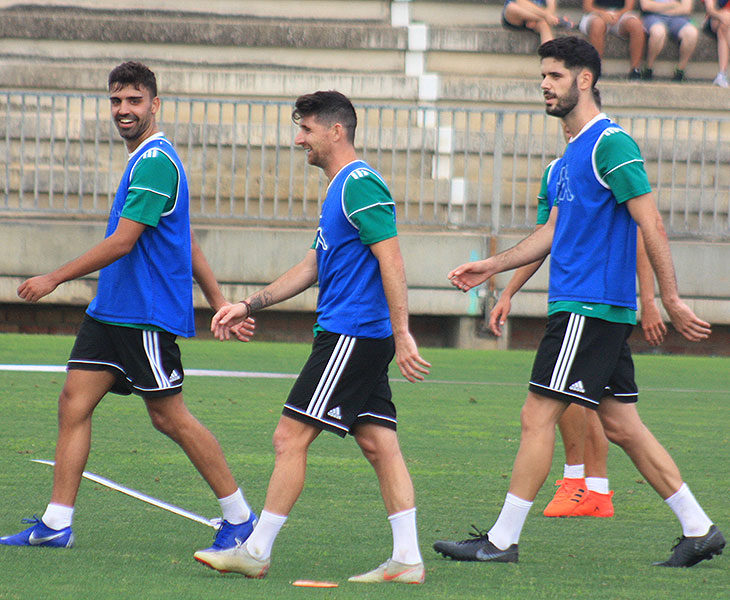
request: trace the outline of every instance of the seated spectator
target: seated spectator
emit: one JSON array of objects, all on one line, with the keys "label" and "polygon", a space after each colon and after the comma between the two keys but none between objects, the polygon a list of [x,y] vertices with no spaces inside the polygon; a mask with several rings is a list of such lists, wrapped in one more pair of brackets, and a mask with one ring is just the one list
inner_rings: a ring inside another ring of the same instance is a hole
[{"label": "seated spectator", "polygon": [[515,30],[531,30],[539,35],[541,44],[554,38],[551,28],[556,27],[570,29],[576,27],[567,17],[557,17],[555,13],[557,6],[556,0],[506,0],[502,13],[502,23],[505,28]]},{"label": "seated spectator", "polygon": [[668,34],[679,42],[679,60],[674,72],[673,81],[682,81],[686,79],[685,72],[688,63],[696,47],[698,38],[698,29],[689,21],[692,10],[692,0],[640,0],[640,5],[643,15],[644,28],[648,35],[646,68],[642,74],[643,79],[653,79],[653,66],[656,59],[663,48]]},{"label": "seated spectator", "polygon": [[635,0],[583,0],[583,8],[584,14],[580,22],[579,29],[587,37],[602,58],[604,52],[606,37],[608,32],[628,40],[629,46],[630,68],[628,78],[634,80],[641,79],[640,65],[644,50],[645,42],[645,35],[642,23],[637,13],[633,11]]},{"label": "seated spectator", "polygon": [[704,25],[704,30],[717,37],[717,48],[719,72],[713,82],[713,84],[723,88],[730,88],[726,72],[728,65],[728,61],[730,54],[730,0],[705,0],[706,12],[706,17]]}]

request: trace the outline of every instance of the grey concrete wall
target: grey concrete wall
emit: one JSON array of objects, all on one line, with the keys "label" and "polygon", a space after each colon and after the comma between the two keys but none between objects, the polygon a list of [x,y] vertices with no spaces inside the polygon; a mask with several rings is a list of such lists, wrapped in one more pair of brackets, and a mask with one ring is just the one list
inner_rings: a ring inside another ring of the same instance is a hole
[{"label": "grey concrete wall", "polygon": [[[196,236],[227,296],[235,300],[243,297],[271,281],[301,259],[312,244],[314,229],[205,226],[194,227]],[[484,255],[487,247],[487,236],[473,233],[439,233],[401,232],[400,240],[407,267],[412,313],[445,316],[472,316],[480,314],[476,297],[457,293],[449,284],[445,274],[457,264]],[[18,300],[14,291],[24,278],[49,271],[79,255],[103,238],[105,225],[101,223],[45,220],[4,219],[0,224],[0,236],[5,250],[0,254],[0,302],[14,302]],[[93,274],[87,278],[64,284],[44,301],[59,304],[85,304],[93,297],[97,275]],[[316,299],[316,289],[279,305],[281,310],[313,310]],[[201,294],[196,294],[196,306],[206,306]]]},{"label": "grey concrete wall", "polygon": [[[675,240],[670,242],[680,294],[690,307],[702,318],[714,324],[723,325],[730,324],[730,270],[727,266],[730,262],[730,243]],[[513,313],[518,316],[540,316],[544,314],[547,301],[547,293],[549,257],[545,264],[523,288],[526,293],[516,295],[513,304]],[[517,236],[501,236],[497,242],[497,249],[501,251],[517,243],[521,238]],[[495,282],[498,289],[503,289],[511,276],[511,272],[496,275]],[[666,320],[666,314],[658,301],[658,303]]]},{"label": "grey concrete wall", "polygon": [[[453,289],[446,278],[447,271],[466,261],[486,256],[489,248],[489,237],[478,233],[401,231],[400,240],[406,263],[411,314],[463,319],[454,344],[475,347],[495,344],[495,340],[479,338],[476,334],[486,300],[484,292],[463,294]],[[196,235],[228,297],[236,301],[271,281],[302,258],[313,241],[313,229],[296,229],[200,225],[195,227]],[[104,223],[11,219],[6,218],[0,224],[0,238],[3,242],[0,254],[0,303],[20,302],[14,291],[24,278],[49,271],[80,254],[103,238]],[[730,243],[704,243],[688,241],[672,241],[672,247],[681,295],[701,317],[717,325],[730,325],[730,281],[726,265],[730,264]],[[544,266],[513,301],[513,316],[537,317],[545,315],[548,268]],[[64,284],[42,302],[63,305],[86,305],[94,295],[96,275]],[[283,311],[313,311],[316,300],[315,288],[274,308]],[[501,251],[519,241],[519,236],[505,235],[496,240],[496,248]],[[502,290],[512,273],[504,273],[495,277],[496,291]],[[206,307],[202,294],[196,291],[196,307]]]}]

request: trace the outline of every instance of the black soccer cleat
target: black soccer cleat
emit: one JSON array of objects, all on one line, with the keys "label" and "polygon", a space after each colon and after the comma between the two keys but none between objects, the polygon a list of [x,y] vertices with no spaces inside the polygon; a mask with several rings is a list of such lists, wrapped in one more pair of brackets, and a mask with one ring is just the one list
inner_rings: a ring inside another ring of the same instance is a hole
[{"label": "black soccer cleat", "polygon": [[653,563],[654,566],[679,567],[690,567],[704,560],[710,560],[715,555],[721,555],[726,542],[720,530],[713,524],[705,536],[687,537],[683,536],[678,538],[672,549],[672,554],[666,561]]},{"label": "black soccer cleat", "polygon": [[476,533],[469,532],[470,538],[466,540],[455,542],[437,540],[433,545],[435,551],[454,560],[465,561],[518,562],[518,544],[513,544],[505,550],[498,549],[489,539],[487,533],[481,531],[472,525]]}]

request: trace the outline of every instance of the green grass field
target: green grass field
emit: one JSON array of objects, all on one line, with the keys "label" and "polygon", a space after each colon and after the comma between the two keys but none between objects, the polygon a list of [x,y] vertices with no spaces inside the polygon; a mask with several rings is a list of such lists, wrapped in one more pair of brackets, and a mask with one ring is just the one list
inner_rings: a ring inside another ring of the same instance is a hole
[{"label": "green grass field", "polygon": [[[682,533],[674,516],[619,449],[611,447],[608,468],[617,516],[610,519],[547,519],[541,514],[562,471],[562,447],[558,445],[552,473],[537,498],[520,540],[519,564],[460,563],[441,558],[430,547],[435,539],[463,539],[472,524],[488,530],[500,510],[519,439],[519,416],[533,353],[422,349],[433,368],[429,383],[392,382],[399,413],[400,439],[416,487],[420,541],[428,576],[425,586],[351,584],[346,577],[373,568],[391,554],[391,535],[374,474],[352,440],[324,434],[311,447],[306,488],[275,544],[270,576],[260,581],[219,574],[194,562],[191,553],[210,544],[214,530],[86,481],[81,484],[74,525],[77,542],[73,550],[0,547],[0,599],[213,598],[358,598],[637,599],[717,599],[730,597],[730,556],[722,556],[687,570],[653,568],[650,562],[668,557],[673,540]],[[638,356],[635,363],[641,392],[640,411],[647,425],[670,451],[705,510],[727,535],[730,531],[728,440],[730,436],[729,358]],[[140,398],[109,395],[96,411],[91,455],[86,469],[208,517],[219,516],[214,496],[176,445],[152,429]],[[28,459],[53,459],[56,425],[56,402],[64,374],[0,372],[0,533],[20,531],[20,518],[43,513],[50,494],[52,469]],[[273,462],[270,439],[291,380],[190,377],[185,382],[186,400],[192,411],[216,434],[251,505],[260,511]],[[308,353],[307,345],[182,341],[185,368],[297,373]],[[64,364],[73,339],[68,337],[0,335],[0,364]],[[292,588],[295,579],[324,579],[339,582],[339,589]]]}]

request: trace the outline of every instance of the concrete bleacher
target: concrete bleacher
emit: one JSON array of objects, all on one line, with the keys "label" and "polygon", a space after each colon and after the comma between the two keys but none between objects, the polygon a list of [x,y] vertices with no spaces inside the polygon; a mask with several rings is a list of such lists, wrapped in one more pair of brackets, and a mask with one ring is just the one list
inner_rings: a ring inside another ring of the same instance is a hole
[{"label": "concrete bleacher", "polygon": [[[141,58],[155,69],[163,96],[225,97],[287,100],[316,89],[338,88],[355,100],[404,105],[541,107],[535,34],[505,31],[499,23],[502,2],[481,0],[388,2],[383,0],[278,0],[156,1],[139,0],[123,8],[108,0],[51,0],[38,5],[0,0],[0,89],[102,92],[110,67],[124,59]],[[730,105],[729,92],[709,85],[716,71],[715,41],[702,34],[697,54],[688,71],[690,81],[679,85],[666,80],[676,60],[676,46],[670,41],[656,68],[657,80],[651,83],[629,83],[623,79],[627,66],[625,41],[611,38],[605,54],[605,78],[600,85],[606,108],[663,115],[689,114],[724,115]],[[478,337],[477,322],[482,299],[454,294],[443,276],[451,267],[473,256],[483,256],[494,240],[477,231],[403,231],[413,314],[454,317],[448,339],[462,345],[492,344],[493,340]],[[311,236],[310,229],[249,227],[244,229],[206,224],[195,229],[229,295],[234,298],[269,280],[297,258]],[[14,289],[24,276],[49,269],[88,247],[88,240],[101,238],[100,223],[44,222],[42,239],[76,240],[79,245],[61,244],[16,256],[6,255],[0,265],[0,302],[14,302]],[[708,252],[694,241],[674,240],[680,281],[694,306],[713,322],[730,322],[730,284],[719,280],[701,286],[693,274],[712,271],[713,261],[730,259],[730,245],[716,241]],[[11,188],[24,176],[49,191],[52,173],[22,171],[20,149],[10,143],[8,155]],[[536,278],[524,300],[515,304],[516,315],[539,316],[545,312],[545,278]],[[93,292],[93,278],[58,289],[52,301],[61,304],[84,304]],[[21,241],[37,235],[38,221],[20,218],[0,223],[2,239]],[[66,154],[66,162],[84,168],[78,143],[54,150]],[[295,311],[311,309],[312,293],[281,308]],[[58,171],[52,180],[56,192],[78,193],[78,186],[64,184]],[[121,168],[115,163],[104,176],[106,186],[114,186]],[[577,0],[568,0],[564,10],[576,20],[580,10]],[[527,180],[516,181],[516,197],[528,199]],[[646,146],[650,173],[660,144]],[[12,140],[18,138],[17,125],[2,128]],[[264,198],[271,198],[271,179],[264,177]],[[395,177],[391,184],[396,196],[405,183]],[[499,247],[516,239],[512,234],[495,240]],[[424,192],[433,198],[436,183],[429,183]],[[503,287],[509,274],[496,279],[497,288]],[[718,150],[722,162],[728,159],[726,148]],[[191,172],[192,183],[197,186],[199,174]],[[524,137],[507,142],[526,145]],[[684,147],[692,151],[691,134]],[[83,183],[88,195],[92,182]],[[695,198],[690,185],[687,199]],[[697,210],[690,205],[690,219]]]},{"label": "concrete bleacher", "polygon": [[[0,86],[51,89],[98,90],[110,63],[134,56],[143,56],[156,67],[167,94],[287,98],[312,89],[336,87],[356,100],[465,102],[539,105],[539,68],[535,56],[537,36],[531,33],[506,31],[499,22],[502,3],[496,0],[441,2],[418,0],[391,3],[380,0],[347,1],[347,12],[334,0],[302,0],[298,2],[229,1],[209,2],[138,2],[121,10],[112,1],[47,2],[37,6],[0,1]],[[679,87],[666,81],[677,59],[677,45],[669,41],[655,68],[656,82],[626,85],[621,79],[627,70],[626,42],[610,36],[604,61],[605,80],[601,85],[606,103],[616,108],[641,107],[658,111],[680,108],[717,111],[724,110],[725,92],[709,85],[716,72],[716,41],[703,33],[688,72],[691,81]],[[392,26],[397,6],[407,7],[407,23]],[[581,9],[574,0],[566,10],[577,19]]]}]

